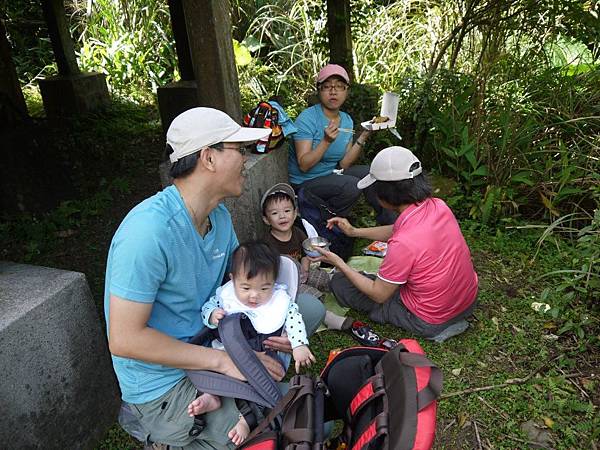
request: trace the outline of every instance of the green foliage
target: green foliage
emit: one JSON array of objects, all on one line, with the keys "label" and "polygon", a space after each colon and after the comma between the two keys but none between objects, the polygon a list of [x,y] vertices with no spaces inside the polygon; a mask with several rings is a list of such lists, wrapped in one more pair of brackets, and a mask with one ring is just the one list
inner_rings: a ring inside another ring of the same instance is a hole
[{"label": "green foliage", "polygon": [[56,74],[57,70],[53,55],[52,49],[43,15],[41,2],[33,2],[25,0],[0,0],[0,19],[4,20],[8,38],[12,48],[12,59],[15,65],[18,76],[22,84],[27,85],[40,76],[48,76]]},{"label": "green foliage", "polygon": [[86,5],[91,9],[76,8],[73,15],[73,32],[79,44],[78,59],[80,67],[84,70],[101,72],[107,74],[107,81],[113,92],[120,96],[140,102],[153,103],[153,96],[157,87],[163,85],[177,77],[177,62],[175,48],[170,26],[170,18],[167,3],[161,0],[136,0],[127,2],[111,0],[97,0]]},{"label": "green foliage", "polygon": [[320,1],[315,0],[285,1],[266,3],[256,11],[243,42],[257,58],[253,63],[239,68],[240,80],[249,88],[246,92],[255,95],[250,104],[277,94],[285,100],[285,105],[293,116],[306,107],[306,98],[314,88],[314,76],[326,61],[323,42],[326,34],[324,12]]},{"label": "green foliage", "polygon": [[568,292],[571,297],[578,298],[585,301],[596,302],[600,297],[600,209],[596,209],[592,215],[584,214],[573,214],[561,217],[545,230],[539,241],[540,246],[550,239],[553,245],[565,244],[560,239],[556,240],[556,235],[560,233],[565,234],[575,240],[574,250],[566,255],[567,267],[546,273],[543,277],[558,275],[561,280],[557,287],[558,292]]}]

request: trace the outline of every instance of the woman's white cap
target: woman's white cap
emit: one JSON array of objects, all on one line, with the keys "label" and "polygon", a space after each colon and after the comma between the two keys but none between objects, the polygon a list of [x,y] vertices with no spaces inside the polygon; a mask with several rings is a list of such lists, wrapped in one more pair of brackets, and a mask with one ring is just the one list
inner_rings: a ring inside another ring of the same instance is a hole
[{"label": "woman's white cap", "polygon": [[[398,181],[407,179],[411,179],[422,173],[421,163],[411,151],[403,147],[397,146],[384,148],[377,154],[370,165],[369,174],[360,180],[357,184],[358,189],[363,189],[368,187],[377,181]],[[417,167],[410,170],[414,163],[418,163]]]},{"label": "woman's white cap", "polygon": [[199,151],[203,148],[223,142],[232,142],[249,144],[265,138],[271,133],[271,128],[249,128],[243,127],[232,119],[229,115],[217,109],[202,107],[196,107],[179,114],[172,122],[167,132],[166,141],[172,147],[173,151],[169,156],[171,162],[173,163],[184,157]]}]

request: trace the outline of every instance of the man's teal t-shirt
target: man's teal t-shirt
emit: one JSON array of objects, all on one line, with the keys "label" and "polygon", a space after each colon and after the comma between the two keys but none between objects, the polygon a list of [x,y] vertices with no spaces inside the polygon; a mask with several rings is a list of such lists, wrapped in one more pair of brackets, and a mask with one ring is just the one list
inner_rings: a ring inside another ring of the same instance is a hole
[{"label": "man's teal t-shirt", "polygon": [[[229,213],[223,205],[217,206],[209,215],[212,227],[203,239],[197,232],[176,186],[170,186],[134,207],[124,219],[114,236],[109,250],[106,273],[104,306],[107,328],[110,320],[109,307],[109,293],[131,301],[153,304],[148,326],[182,341],[187,341],[203,328],[201,313],[202,305],[212,296],[220,285],[227,271],[231,254],[238,244]],[[183,370],[137,360],[113,356],[113,365],[119,381],[124,401],[138,404],[154,400],[166,392],[184,377]]]},{"label": "man's teal t-shirt", "polygon": [[[352,133],[348,131],[340,131],[337,138],[330,145],[320,161],[307,172],[302,172],[299,167],[293,142],[289,147],[288,169],[290,183],[297,185],[311,179],[331,174],[345,154],[347,146],[352,140]],[[312,150],[324,139],[324,130],[328,126],[330,121],[324,114],[321,104],[317,104],[304,110],[297,118],[294,124],[298,130],[293,136],[294,141],[299,141],[308,140],[312,141]],[[340,123],[339,128],[346,130],[353,130],[353,122],[350,116],[346,113],[340,111]]]}]

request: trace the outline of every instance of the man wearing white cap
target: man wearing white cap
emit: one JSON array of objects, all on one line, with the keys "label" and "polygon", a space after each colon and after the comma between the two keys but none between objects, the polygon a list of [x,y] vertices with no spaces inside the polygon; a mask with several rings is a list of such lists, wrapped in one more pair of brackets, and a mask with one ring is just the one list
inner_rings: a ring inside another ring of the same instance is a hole
[{"label": "man wearing white cap", "polygon": [[[267,137],[269,129],[243,128],[223,112],[210,108],[193,108],[176,117],[167,131],[167,149],[170,153],[172,185],[134,207],[125,218],[114,235],[108,254],[105,287],[105,312],[110,350],[123,398],[139,421],[147,441],[168,444],[173,449],[233,448],[226,434],[237,422],[239,413],[232,399],[223,399],[221,408],[206,414],[206,424],[202,430],[187,413],[187,405],[198,396],[196,389],[184,374],[183,369],[211,370],[242,379],[242,375],[225,352],[190,344],[188,340],[202,329],[201,308],[221,284],[228,270],[231,254],[238,244],[229,213],[221,202],[224,198],[241,196],[244,180],[245,145]],[[304,302],[299,298],[298,303],[309,332],[317,328],[324,310],[312,307],[311,297]],[[273,378],[279,380],[285,375],[281,364],[261,353],[259,357]],[[277,350],[289,350],[289,342],[284,338],[272,338],[271,347]]]},{"label": "man wearing white cap", "polygon": [[[465,329],[468,325],[464,319],[472,313],[476,302],[478,279],[473,267],[469,250],[452,211],[442,200],[431,196],[432,189],[419,161],[411,151],[402,147],[389,147],[379,152],[373,160],[367,175],[357,183],[360,190],[373,185],[377,197],[383,207],[398,212],[399,216],[393,225],[365,228],[354,228],[346,219],[337,217],[329,220],[328,226],[338,225],[346,235],[388,242],[387,252],[376,276],[367,276],[352,269],[338,256],[331,252],[319,249],[324,259],[338,269],[329,286],[340,304],[368,313],[371,320],[380,323],[389,323],[422,336],[440,341]],[[344,320],[328,312],[325,321],[331,328],[349,328],[353,320]]]}]

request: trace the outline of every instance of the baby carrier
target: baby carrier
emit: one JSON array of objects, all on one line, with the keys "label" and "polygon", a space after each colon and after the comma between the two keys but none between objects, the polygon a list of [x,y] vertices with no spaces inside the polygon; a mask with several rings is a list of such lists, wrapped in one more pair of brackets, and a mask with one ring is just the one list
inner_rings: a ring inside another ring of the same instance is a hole
[{"label": "baby carrier", "polygon": [[[251,429],[255,427],[272,408],[283,398],[279,385],[275,382],[248,343],[244,335],[241,324],[242,313],[228,315],[219,321],[218,331],[223,345],[236,366],[249,382],[244,382],[216,372],[197,370],[187,370],[186,374],[199,391],[221,396],[234,398],[239,408]],[[281,261],[279,273],[276,283],[284,284],[288,287],[287,291],[291,298],[295,301],[299,286],[299,268],[297,262],[287,256],[281,256]],[[146,433],[126,402],[123,402],[119,414],[119,422],[123,429],[135,438],[141,441],[145,441]],[[205,327],[195,336],[189,342],[200,345],[208,345],[213,338],[211,330]],[[203,416],[197,416],[191,433],[199,434],[204,426]],[[279,430],[282,426],[279,420],[280,414],[272,421]]]},{"label": "baby carrier", "polygon": [[[247,325],[242,325],[242,321],[247,321],[242,313],[228,315],[219,321],[218,330],[219,336],[226,351],[236,366],[248,381],[244,382],[216,372],[197,370],[187,370],[186,375],[200,392],[235,398],[239,408],[252,430],[269,410],[275,406],[282,396],[278,383],[274,381],[249,344],[244,331]],[[288,287],[287,291],[291,298],[295,301],[299,285],[299,269],[296,261],[287,256],[281,256],[280,268],[276,283],[284,284]],[[207,345],[214,336],[211,329],[205,328],[191,339],[190,343],[201,345]],[[198,427],[202,427],[202,419],[197,417]]]}]

